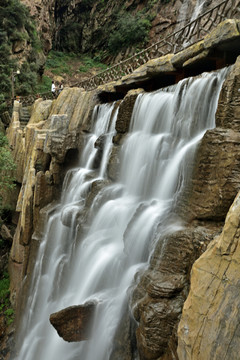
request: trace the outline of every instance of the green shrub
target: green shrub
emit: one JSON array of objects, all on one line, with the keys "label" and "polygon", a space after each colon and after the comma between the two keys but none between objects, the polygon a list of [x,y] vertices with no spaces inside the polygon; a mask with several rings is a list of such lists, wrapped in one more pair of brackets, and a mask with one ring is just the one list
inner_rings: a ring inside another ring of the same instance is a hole
[{"label": "green shrub", "polygon": [[35,90],[37,82],[37,71],[36,66],[34,63],[30,64],[26,62],[25,61],[20,68],[20,74],[15,77],[15,93],[18,95],[27,95],[31,93],[35,92]]},{"label": "green shrub", "polygon": [[8,273],[5,272],[0,280],[0,303],[2,307],[4,306],[7,301],[8,303],[7,299],[9,295],[10,292],[9,291],[10,282]]},{"label": "green shrub", "polygon": [[3,211],[3,209],[9,204],[3,203],[3,200],[8,191],[14,188],[15,187],[13,173],[15,169],[15,165],[8,145],[8,141],[6,137],[3,133],[0,132],[0,190],[0,217]]},{"label": "green shrub", "polygon": [[71,74],[71,70],[69,65],[68,62],[76,60],[77,56],[76,54],[72,53],[66,53],[59,51],[54,51],[52,50],[49,54],[45,65],[46,69],[50,69],[52,73],[59,75],[62,75],[63,73],[67,74]]},{"label": "green shrub", "polygon": [[124,16],[118,18],[117,23],[117,29],[110,35],[108,44],[108,48],[110,53],[115,54],[126,48],[142,43],[146,42],[151,25],[150,21],[147,19],[141,18],[141,15],[139,14],[135,16],[129,14],[125,14]]},{"label": "green shrub", "polygon": [[52,82],[51,78],[50,78],[47,76],[43,75],[42,78],[41,82],[38,82],[38,83],[35,90],[36,90],[36,93],[40,93],[38,94],[45,93],[51,91],[51,86]]},{"label": "green shrub", "polygon": [[14,311],[11,306],[10,299],[10,291],[9,289],[10,285],[9,274],[6,272],[4,272],[1,277],[0,280],[0,311],[4,313],[4,314],[6,318],[8,326],[9,325],[13,322],[14,316]]},{"label": "green shrub", "polygon": [[107,65],[100,62],[96,57],[93,59],[90,57],[86,55],[80,58],[83,64],[79,67],[79,71],[82,72],[86,72],[90,70],[92,68],[98,68],[103,70],[107,68]]}]

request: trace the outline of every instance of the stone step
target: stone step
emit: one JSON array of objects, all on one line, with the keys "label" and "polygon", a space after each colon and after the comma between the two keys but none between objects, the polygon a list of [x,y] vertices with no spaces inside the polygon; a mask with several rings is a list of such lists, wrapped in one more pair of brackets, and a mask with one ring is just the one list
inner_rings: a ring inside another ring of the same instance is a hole
[{"label": "stone step", "polygon": [[20,121],[22,130],[25,127],[29,121],[30,117],[30,113],[28,108],[26,107],[22,107],[20,111]]}]

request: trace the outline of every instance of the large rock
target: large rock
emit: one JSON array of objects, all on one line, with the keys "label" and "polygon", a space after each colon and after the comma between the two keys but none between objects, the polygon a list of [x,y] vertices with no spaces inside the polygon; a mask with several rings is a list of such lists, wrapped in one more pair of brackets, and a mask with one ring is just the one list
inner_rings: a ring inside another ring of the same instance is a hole
[{"label": "large rock", "polygon": [[37,25],[37,29],[38,31],[41,35],[41,39],[43,43],[45,53],[46,53],[51,50],[52,46],[52,40],[55,28],[53,25],[54,23],[54,5],[55,5],[53,0],[41,0],[40,2],[37,0],[32,1],[30,0],[21,0],[22,4],[23,3],[29,8],[31,16],[34,18]]},{"label": "large rock", "polygon": [[178,350],[178,355],[180,360],[214,360],[225,359],[238,360],[240,351],[240,338],[239,325],[240,321],[239,302],[240,268],[240,244],[239,240],[240,226],[240,193],[239,193],[229,211],[222,234],[213,241],[209,246],[207,250],[195,263],[192,270],[190,292],[184,305],[183,312],[178,332],[179,339]]},{"label": "large rock", "polygon": [[67,168],[75,160],[70,158],[70,155],[77,156],[79,150],[82,146],[81,131],[87,131],[91,125],[90,121],[93,108],[97,101],[94,91],[87,93],[82,90],[74,88],[75,89],[65,89],[56,100],[52,101],[39,99],[32,107],[31,118],[27,126],[23,130],[20,125],[19,114],[21,105],[15,101],[14,106],[12,120],[7,132],[8,139],[13,151],[13,156],[16,163],[16,179],[21,186],[17,201],[16,210],[19,214],[17,228],[14,235],[10,258],[11,287],[12,299],[13,303],[17,300],[22,279],[26,276],[28,265],[33,262],[29,259],[32,235],[36,228],[40,214],[40,210],[53,200],[59,197],[62,181]]},{"label": "large rock", "polygon": [[189,274],[192,264],[196,259],[204,250],[215,234],[215,230],[198,227],[195,229],[192,228],[179,231],[164,238],[159,239],[155,250],[151,259],[149,269],[140,276],[140,280],[133,293],[131,304],[132,311],[135,318],[139,325],[137,329],[137,342],[141,360],[150,360],[157,359],[164,354],[176,352],[176,345],[174,342],[176,335],[176,328],[179,321],[184,301],[187,295],[189,284]]},{"label": "large rock", "polygon": [[220,220],[224,220],[227,213],[240,187],[240,133],[230,130],[218,128],[207,131],[199,147],[195,165],[195,169],[192,182],[192,194],[189,201],[189,206],[191,214],[194,218],[203,219]]},{"label": "large rock", "polygon": [[219,100],[218,106],[216,114],[216,126],[224,128],[231,129],[235,131],[240,131],[240,57],[238,57],[236,63],[230,68],[226,79],[223,85]]},{"label": "large rock", "polygon": [[50,321],[51,323],[57,331],[60,337],[62,337],[65,341],[72,342],[80,341],[89,339],[94,312],[96,306],[96,302],[88,302],[83,305],[69,307],[57,312],[50,315]]},{"label": "large rock", "polygon": [[121,146],[124,140],[126,134],[128,133],[132,115],[133,110],[137,96],[144,91],[141,89],[134,90],[130,90],[120,104],[116,124],[115,126],[116,130],[116,134],[113,139],[113,144],[110,155],[107,169],[108,175],[111,180],[117,180],[119,175],[120,167],[120,154]]}]

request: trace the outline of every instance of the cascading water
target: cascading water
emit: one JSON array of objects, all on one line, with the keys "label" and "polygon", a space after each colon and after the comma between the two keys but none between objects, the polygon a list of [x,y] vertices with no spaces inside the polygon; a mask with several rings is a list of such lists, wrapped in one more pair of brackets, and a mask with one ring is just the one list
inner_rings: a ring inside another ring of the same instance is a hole
[{"label": "cascading water", "polygon": [[[84,236],[75,230],[78,216],[84,205],[84,198],[91,183],[104,175],[108,156],[103,155],[99,173],[93,174],[92,166],[96,150],[92,147],[98,136],[109,130],[109,121],[112,108],[109,104],[98,108],[98,117],[96,123],[95,134],[90,136],[83,152],[80,169],[74,171],[66,181],[61,203],[50,216],[45,231],[45,236],[41,243],[35,268],[27,306],[21,329],[22,344],[15,360],[108,360],[114,347],[114,338],[117,327],[121,319],[127,291],[133,280],[134,274],[141,268],[146,267],[149,256],[154,247],[154,232],[161,222],[163,231],[173,231],[174,227],[170,220],[177,200],[189,177],[189,165],[192,161],[196,146],[206,130],[214,127],[214,118],[218,97],[226,70],[217,73],[205,74],[200,78],[183,80],[178,85],[162,91],[139,95],[136,101],[130,127],[130,131],[122,147],[119,182],[108,186],[99,193],[90,210],[92,221]],[[89,300],[93,300],[97,303],[91,339],[77,343],[68,343],[61,339],[49,322],[49,315],[68,306],[82,304]],[[106,154],[108,154],[112,135],[108,135],[105,145]],[[70,217],[73,223],[70,228],[62,224]]]},{"label": "cascading water", "polygon": [[208,3],[210,2],[207,0],[197,0],[196,3],[193,13],[191,17],[191,21],[195,19],[204,12],[204,8],[207,2]]},{"label": "cascading water", "polygon": [[209,4],[209,0],[194,0],[196,1],[183,0],[183,2],[179,10],[176,27],[175,26],[175,31],[178,31],[188,23],[194,20],[204,12],[206,8]]}]

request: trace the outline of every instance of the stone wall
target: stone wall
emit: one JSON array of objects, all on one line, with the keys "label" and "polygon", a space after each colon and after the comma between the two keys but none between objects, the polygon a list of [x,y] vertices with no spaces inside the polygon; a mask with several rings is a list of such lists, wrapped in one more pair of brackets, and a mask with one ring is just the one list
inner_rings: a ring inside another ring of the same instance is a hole
[{"label": "stone wall", "polygon": [[[214,221],[227,215],[222,233],[210,243],[206,252],[195,262],[191,274],[191,283],[190,292],[184,305],[183,312],[178,331],[179,342],[178,349],[179,360],[212,359],[239,359],[240,343],[239,325],[240,321],[239,304],[240,263],[239,258],[240,254],[239,243],[239,202],[240,196],[238,192],[240,188],[239,158],[239,116],[240,60],[239,58],[229,74],[222,89],[216,116],[217,128],[207,133],[199,151],[199,160],[195,183],[193,187],[193,210],[196,216]],[[229,211],[228,210],[232,202],[234,202]]]},{"label": "stone wall", "polygon": [[69,151],[75,150],[76,153],[81,151],[82,143],[82,133],[89,130],[91,115],[92,111],[97,99],[94,93],[84,91],[76,88],[65,89],[57,99],[44,101],[40,99],[36,101],[31,110],[32,114],[29,123],[24,129],[19,120],[19,112],[21,104],[15,102],[14,107],[12,121],[8,129],[7,134],[17,167],[16,172],[16,180],[21,186],[15,211],[19,214],[17,228],[14,237],[10,257],[11,291],[11,299],[14,304],[17,300],[22,281],[28,270],[29,262],[29,254],[32,235],[36,229],[39,218],[40,210],[52,201],[59,198],[63,179],[66,170],[71,164],[65,160]]}]

